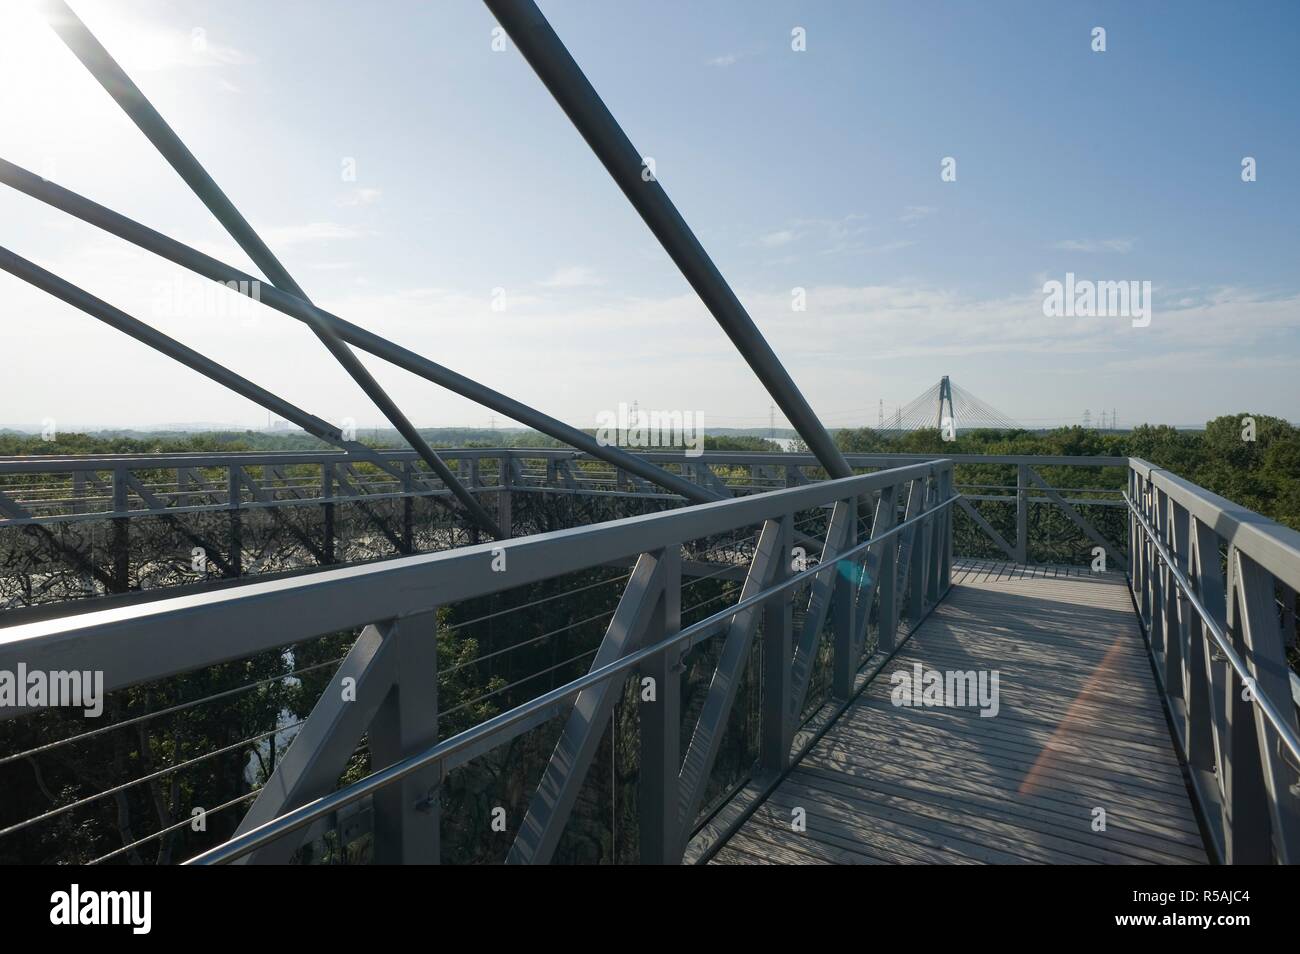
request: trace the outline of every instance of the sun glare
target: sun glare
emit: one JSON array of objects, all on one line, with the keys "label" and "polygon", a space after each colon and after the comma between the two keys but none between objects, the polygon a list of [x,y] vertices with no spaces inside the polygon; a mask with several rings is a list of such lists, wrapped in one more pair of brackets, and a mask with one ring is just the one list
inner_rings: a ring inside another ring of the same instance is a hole
[{"label": "sun glare", "polygon": [[[39,4],[32,0],[0,1],[0,114],[5,118],[0,128],[0,156],[37,165],[54,161],[54,157],[93,151],[90,142],[103,142],[103,136],[128,125],[114,110],[106,109],[106,93],[46,23]],[[119,5],[82,3],[74,8],[128,74],[137,77],[156,71],[203,64],[205,49],[181,29],[169,29],[124,17]]]}]

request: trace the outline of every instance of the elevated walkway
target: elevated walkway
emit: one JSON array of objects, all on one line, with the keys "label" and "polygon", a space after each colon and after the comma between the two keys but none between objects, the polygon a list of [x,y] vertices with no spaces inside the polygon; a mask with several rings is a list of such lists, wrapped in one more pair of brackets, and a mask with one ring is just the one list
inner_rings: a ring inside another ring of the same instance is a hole
[{"label": "elevated walkway", "polygon": [[[714,863],[1204,863],[1208,860],[1125,580],[1120,574],[1088,574],[1086,570],[972,562],[953,568],[954,589],[715,857]],[[894,673],[914,674],[917,664],[924,670],[998,672],[997,714],[983,718],[978,707],[896,707],[891,700]],[[806,830],[796,831],[796,810],[806,812]],[[1102,810],[1106,829],[1095,829]]]}]

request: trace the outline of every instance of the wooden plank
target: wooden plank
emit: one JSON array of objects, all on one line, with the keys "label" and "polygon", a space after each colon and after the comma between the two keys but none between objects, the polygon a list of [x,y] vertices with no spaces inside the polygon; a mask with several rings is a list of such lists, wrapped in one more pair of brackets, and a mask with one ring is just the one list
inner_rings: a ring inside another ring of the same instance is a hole
[{"label": "wooden plank", "polygon": [[[947,778],[948,786],[993,793],[1052,810],[1073,810],[1080,805],[1094,806],[1099,798],[1124,810],[1141,809],[1142,818],[1138,826],[1147,830],[1199,837],[1199,828],[1188,805],[1178,802],[1152,801],[1144,796],[1138,797],[1124,787],[1090,779],[1085,787],[1076,776],[1039,777],[1032,788],[1024,787],[1025,776],[1022,772],[1006,771],[995,765],[972,760],[963,765],[962,773]],[[935,760],[928,749],[904,745],[894,746],[890,753],[873,754],[831,746],[808,755],[802,765],[823,765],[849,776],[877,777],[890,780],[911,781],[926,774],[943,771],[947,767],[944,762]]]},{"label": "wooden plank", "polygon": [[[933,789],[923,794],[896,795],[877,785],[868,792],[797,771],[791,775],[791,793],[817,794],[821,804],[835,803],[871,816],[905,813],[909,824],[944,836],[978,840],[1024,859],[1048,863],[1186,863],[1193,859],[1172,851],[1144,850],[1109,837],[1109,832],[1090,832],[1091,815],[1076,820],[1077,830],[1060,823],[1050,826],[1034,825],[1010,812],[984,808],[977,811],[967,810]],[[1080,835],[1093,835],[1093,842],[1075,840]]]},{"label": "wooden plank", "polygon": [[[732,841],[742,854],[728,854],[729,863],[763,852],[778,863],[1204,863],[1208,860],[1123,577],[992,561],[963,561],[954,571],[954,589],[894,658],[745,823]],[[892,703],[890,674],[911,671],[917,662],[926,670],[999,671],[999,710],[994,718],[981,717],[976,707],[899,707]],[[793,808],[806,811],[807,829],[796,833],[789,825]],[[1094,809],[1106,810],[1106,830],[1093,831]]]}]

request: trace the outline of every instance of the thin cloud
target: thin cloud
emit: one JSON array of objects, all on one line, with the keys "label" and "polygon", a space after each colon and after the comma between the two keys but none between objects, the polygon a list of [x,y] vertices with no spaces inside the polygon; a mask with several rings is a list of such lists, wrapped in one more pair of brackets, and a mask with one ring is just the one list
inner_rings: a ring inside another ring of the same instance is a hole
[{"label": "thin cloud", "polygon": [[355,207],[371,205],[382,196],[382,190],[375,188],[357,188],[337,201],[339,205],[345,207]]},{"label": "thin cloud", "polygon": [[707,65],[720,68],[725,68],[734,65],[740,58],[740,54],[734,53],[727,53],[707,60]]},{"label": "thin cloud", "polygon": [[907,206],[899,218],[900,222],[906,224],[912,224],[928,217],[936,212],[938,208],[931,206]]},{"label": "thin cloud", "polygon": [[262,233],[266,241],[271,247],[296,245],[305,243],[350,240],[362,237],[370,233],[352,227],[332,222],[315,222],[297,225],[274,227],[266,230]]},{"label": "thin cloud", "polygon": [[1101,240],[1081,239],[1070,239],[1057,242],[1052,247],[1059,250],[1073,251],[1089,253],[1114,253],[1123,254],[1131,251],[1135,243],[1133,239],[1123,238],[1113,238]]},{"label": "thin cloud", "polygon": [[900,250],[919,244],[914,240],[907,240],[901,239],[887,242],[874,246],[869,246],[863,250],[869,253],[876,254]]},{"label": "thin cloud", "polygon": [[760,244],[768,248],[774,248],[783,246],[791,243],[798,237],[797,233],[792,230],[785,229],[769,233],[760,238]]},{"label": "thin cloud", "polygon": [[543,287],[554,288],[567,288],[588,287],[600,284],[601,282],[595,270],[586,266],[570,266],[557,269],[551,276],[540,283]]},{"label": "thin cloud", "polygon": [[186,31],[134,22],[114,23],[106,21],[95,27],[108,49],[120,51],[117,55],[128,72],[162,72],[180,69],[247,66],[258,62],[255,56],[239,48],[220,42],[201,27]]}]

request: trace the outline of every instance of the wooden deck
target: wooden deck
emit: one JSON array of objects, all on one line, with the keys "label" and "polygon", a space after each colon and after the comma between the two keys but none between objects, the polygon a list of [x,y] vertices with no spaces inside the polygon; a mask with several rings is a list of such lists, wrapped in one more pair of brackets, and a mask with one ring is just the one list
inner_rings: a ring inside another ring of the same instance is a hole
[{"label": "wooden deck", "polygon": [[[1123,577],[988,564],[957,569],[951,593],[713,859],[713,863],[1162,863],[1208,862]],[[999,710],[995,717],[980,717],[978,708],[900,707],[891,703],[891,677],[918,664],[937,671],[998,670]],[[792,830],[798,808],[806,811],[806,832]],[[1094,831],[1095,809],[1105,809],[1105,831]]]}]

